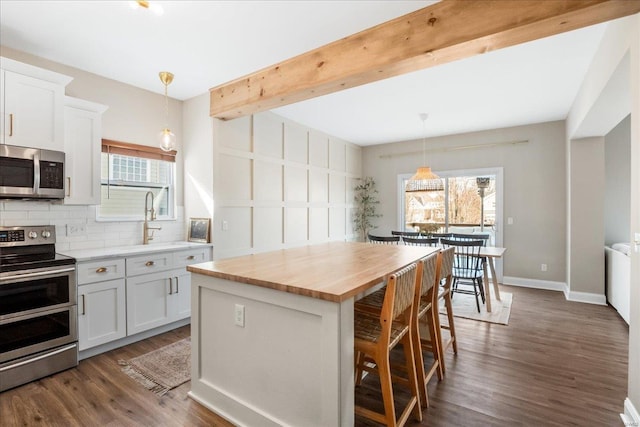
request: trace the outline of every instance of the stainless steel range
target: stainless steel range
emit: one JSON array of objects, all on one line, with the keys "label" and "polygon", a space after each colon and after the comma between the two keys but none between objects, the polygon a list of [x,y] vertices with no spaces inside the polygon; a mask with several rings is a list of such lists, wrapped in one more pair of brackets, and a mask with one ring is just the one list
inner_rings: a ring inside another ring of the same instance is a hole
[{"label": "stainless steel range", "polygon": [[77,309],[75,259],[55,253],[55,226],[27,226],[23,227],[0,227],[0,392],[78,365],[77,330]]}]

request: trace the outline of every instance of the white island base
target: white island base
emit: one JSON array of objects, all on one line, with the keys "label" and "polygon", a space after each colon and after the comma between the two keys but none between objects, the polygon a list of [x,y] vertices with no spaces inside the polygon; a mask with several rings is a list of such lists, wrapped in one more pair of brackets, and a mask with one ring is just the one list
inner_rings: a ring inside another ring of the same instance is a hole
[{"label": "white island base", "polygon": [[[243,426],[349,426],[354,424],[353,331],[353,297],[339,303],[193,273],[192,278],[192,364],[190,397],[236,425]],[[244,306],[244,326],[237,325],[236,310],[237,305]]]}]

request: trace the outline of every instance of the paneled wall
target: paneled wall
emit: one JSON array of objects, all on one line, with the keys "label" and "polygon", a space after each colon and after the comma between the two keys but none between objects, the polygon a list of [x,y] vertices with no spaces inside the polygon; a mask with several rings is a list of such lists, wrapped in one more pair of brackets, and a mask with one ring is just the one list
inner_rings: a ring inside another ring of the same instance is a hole
[{"label": "paneled wall", "polygon": [[214,184],[215,206],[213,234],[216,259],[335,240],[351,240],[356,237],[352,226],[353,190],[361,173],[361,147],[292,122],[270,112],[228,121],[214,120]]}]

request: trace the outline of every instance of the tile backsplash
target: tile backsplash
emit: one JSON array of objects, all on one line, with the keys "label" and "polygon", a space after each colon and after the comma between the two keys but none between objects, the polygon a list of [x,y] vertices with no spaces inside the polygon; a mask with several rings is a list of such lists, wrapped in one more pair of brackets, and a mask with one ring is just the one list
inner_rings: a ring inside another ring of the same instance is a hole
[{"label": "tile backsplash", "polygon": [[[56,225],[56,248],[58,252],[69,250],[87,249],[142,244],[143,221],[122,221],[114,222],[96,221],[96,206],[77,206],[58,204],[42,201],[0,201],[0,226]],[[186,240],[186,224],[184,218],[184,207],[177,206],[177,220],[156,221],[152,224],[163,228],[155,231],[153,243]]]}]

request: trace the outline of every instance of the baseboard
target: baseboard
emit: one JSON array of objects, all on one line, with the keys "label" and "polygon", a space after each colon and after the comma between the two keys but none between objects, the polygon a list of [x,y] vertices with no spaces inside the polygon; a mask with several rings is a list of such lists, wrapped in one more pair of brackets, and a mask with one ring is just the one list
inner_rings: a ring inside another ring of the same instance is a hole
[{"label": "baseboard", "polygon": [[567,285],[563,282],[558,282],[542,280],[522,278],[516,277],[504,276],[502,283],[506,285],[510,285],[545,290],[564,291]]},{"label": "baseboard", "polygon": [[632,427],[636,427],[640,426],[640,413],[638,412],[629,398],[626,398],[624,404],[624,413],[620,415],[623,422],[625,426]]},{"label": "baseboard", "polygon": [[589,293],[576,291],[571,291],[568,286],[565,286],[564,293],[565,297],[568,301],[586,303],[597,305],[607,305],[606,298],[604,294]]},{"label": "baseboard", "polygon": [[569,301],[586,303],[598,305],[606,305],[606,298],[604,294],[587,293],[583,292],[571,291],[566,283],[534,279],[505,276],[502,282],[503,284],[537,289],[559,291],[564,293],[566,299]]}]

